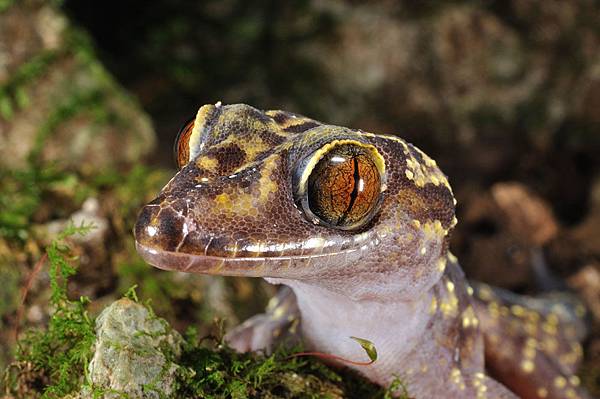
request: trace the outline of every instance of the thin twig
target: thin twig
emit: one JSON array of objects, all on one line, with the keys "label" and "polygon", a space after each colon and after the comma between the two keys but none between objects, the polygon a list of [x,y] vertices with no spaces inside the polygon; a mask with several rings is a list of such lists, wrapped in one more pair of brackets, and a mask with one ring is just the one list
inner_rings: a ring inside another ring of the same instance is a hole
[{"label": "thin twig", "polygon": [[44,255],[38,260],[33,269],[29,275],[25,285],[21,288],[21,301],[17,311],[14,337],[15,335],[15,341],[18,339],[19,329],[25,308],[25,303],[28,293],[35,278],[40,272],[48,257],[48,253],[44,253]]},{"label": "thin twig", "polygon": [[291,355],[286,358],[288,359],[303,356],[312,356],[317,357],[323,359],[328,359],[335,360],[352,365],[359,366],[368,366],[374,363],[376,360],[364,361],[366,362],[355,361],[341,357],[336,355],[319,352],[302,352],[296,353]]}]

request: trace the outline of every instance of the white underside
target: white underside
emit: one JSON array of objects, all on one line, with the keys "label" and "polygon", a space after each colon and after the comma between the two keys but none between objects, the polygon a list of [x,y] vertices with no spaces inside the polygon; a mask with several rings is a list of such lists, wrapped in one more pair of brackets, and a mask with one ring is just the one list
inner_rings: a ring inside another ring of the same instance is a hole
[{"label": "white underside", "polygon": [[394,375],[405,376],[408,366],[402,359],[408,360],[421,340],[428,321],[428,308],[432,297],[428,294],[416,301],[387,303],[371,301],[357,301],[314,285],[292,280],[267,279],[273,283],[281,283],[289,286],[294,290],[302,316],[302,331],[305,342],[311,349],[356,361],[370,361],[365,351],[351,336],[367,339],[375,345],[378,353],[378,361],[368,366],[351,366],[371,380],[382,385],[388,385],[394,379]]}]

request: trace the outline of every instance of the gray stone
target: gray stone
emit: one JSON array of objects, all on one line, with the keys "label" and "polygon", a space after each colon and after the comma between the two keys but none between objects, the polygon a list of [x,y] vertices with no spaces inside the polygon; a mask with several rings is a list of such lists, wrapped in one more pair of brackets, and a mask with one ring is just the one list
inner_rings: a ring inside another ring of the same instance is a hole
[{"label": "gray stone", "polygon": [[95,346],[95,353],[89,367],[89,378],[95,391],[103,392],[103,398],[117,398],[125,396],[135,398],[152,398],[171,397],[174,391],[175,373],[179,366],[173,362],[180,354],[182,339],[180,335],[169,326],[167,322],[150,313],[146,307],[128,299],[124,298],[113,303],[104,310],[96,321],[97,340]]}]

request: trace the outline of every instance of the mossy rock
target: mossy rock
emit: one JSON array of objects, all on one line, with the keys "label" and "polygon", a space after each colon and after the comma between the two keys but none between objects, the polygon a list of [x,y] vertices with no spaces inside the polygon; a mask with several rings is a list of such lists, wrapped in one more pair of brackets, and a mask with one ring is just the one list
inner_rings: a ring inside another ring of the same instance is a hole
[{"label": "mossy rock", "polygon": [[0,14],[0,36],[13,38],[0,51],[0,58],[11,61],[0,66],[0,124],[4,133],[0,136],[0,167],[15,168],[24,167],[28,160],[38,162],[53,161],[64,167],[79,170],[96,170],[123,164],[130,165],[151,151],[155,143],[154,133],[149,120],[135,101],[126,95],[98,61],[86,34],[70,25],[68,21],[53,3],[40,0],[32,0],[9,4]]}]

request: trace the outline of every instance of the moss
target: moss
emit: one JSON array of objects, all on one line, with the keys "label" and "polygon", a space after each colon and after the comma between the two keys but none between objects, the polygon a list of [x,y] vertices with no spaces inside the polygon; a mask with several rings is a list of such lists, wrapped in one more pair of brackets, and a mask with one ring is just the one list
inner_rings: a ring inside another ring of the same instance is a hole
[{"label": "moss", "polygon": [[18,272],[10,262],[10,260],[3,258],[0,254],[0,280],[2,283],[2,288],[0,291],[0,329],[3,329],[3,324],[2,317],[7,314],[15,310],[18,302],[18,297],[20,277]]},{"label": "moss", "polygon": [[92,354],[92,345],[95,339],[93,320],[88,315],[86,309],[90,299],[83,297],[74,301],[67,297],[67,279],[75,273],[74,261],[69,248],[64,241],[66,237],[76,234],[85,234],[92,226],[75,227],[71,225],[53,241],[47,250],[50,280],[52,290],[51,303],[55,309],[51,316],[47,330],[30,330],[19,340],[16,361],[12,370],[16,370],[16,374],[8,373],[8,387],[16,392],[28,392],[35,391],[36,385],[41,383],[39,390],[42,398],[50,398],[61,397],[77,390],[82,383],[82,379]]},{"label": "moss", "polygon": [[15,3],[15,0],[0,0],[0,12],[2,12],[9,8],[11,5]]},{"label": "moss", "polygon": [[0,238],[24,240],[29,236],[33,216],[43,203],[45,197],[57,184],[75,178],[72,174],[58,170],[50,165],[40,166],[32,165],[23,169],[15,170],[0,169],[0,204]]},{"label": "moss", "polygon": [[96,116],[96,122],[100,121],[107,118],[105,109],[102,105],[105,99],[105,95],[100,89],[92,89],[90,90],[75,92],[52,111],[45,122],[40,127],[36,136],[34,145],[28,156],[30,163],[34,163],[39,162],[41,153],[48,137],[63,123],[84,111],[93,110],[102,110]]},{"label": "moss", "polygon": [[[57,59],[58,53],[54,51],[48,51],[38,54],[18,68],[15,72],[11,74],[10,79],[0,86],[0,116],[9,121],[17,109],[25,108],[29,103],[29,99],[24,88],[25,86],[44,74],[52,63]],[[0,4],[0,12],[2,8],[2,4]]]},{"label": "moss", "polygon": [[336,398],[340,397],[351,398],[392,398],[392,392],[398,392],[401,398],[406,397],[406,391],[401,383],[396,383],[388,390],[379,387],[348,371],[334,371],[315,359],[303,357],[292,357],[293,353],[301,351],[301,347],[289,348],[281,347],[271,356],[263,356],[253,353],[240,354],[225,345],[218,339],[209,344],[196,338],[194,330],[189,330],[186,336],[183,354],[178,362],[179,366],[177,397],[196,398],[247,398],[256,397],[279,398],[320,398],[325,397]]},{"label": "moss", "polygon": [[[10,253],[4,255],[3,243],[0,242],[0,280],[2,283],[2,287],[0,290],[0,339],[7,340],[9,333],[13,333],[9,322],[5,322],[11,319],[8,316],[16,310],[18,305],[19,297],[20,276],[18,270],[15,266],[15,260]],[[3,369],[12,360],[12,348],[5,345],[0,345],[0,377]],[[0,393],[2,386],[2,382],[0,378]],[[10,250],[7,246],[5,250]]]}]

